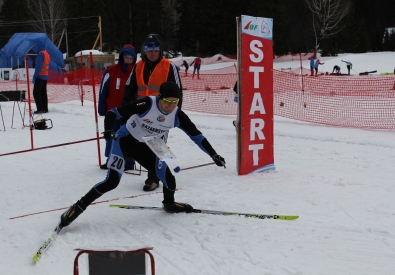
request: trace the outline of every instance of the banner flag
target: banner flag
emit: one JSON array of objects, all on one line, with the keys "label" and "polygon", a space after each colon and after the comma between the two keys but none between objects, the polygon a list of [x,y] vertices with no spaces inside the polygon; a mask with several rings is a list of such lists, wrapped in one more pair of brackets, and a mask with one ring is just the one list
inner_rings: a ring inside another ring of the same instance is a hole
[{"label": "banner flag", "polygon": [[241,131],[240,158],[239,174],[242,175],[275,169],[274,162],[274,154],[273,119],[274,119],[273,96],[273,19],[269,18],[261,18],[242,15],[241,24],[241,78],[239,98],[240,123],[238,131]]}]

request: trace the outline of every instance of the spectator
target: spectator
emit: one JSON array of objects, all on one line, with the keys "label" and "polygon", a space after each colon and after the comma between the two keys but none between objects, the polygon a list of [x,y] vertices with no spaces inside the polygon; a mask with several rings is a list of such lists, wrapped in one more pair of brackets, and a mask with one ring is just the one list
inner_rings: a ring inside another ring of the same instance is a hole
[{"label": "spectator", "polygon": [[183,60],[183,65],[182,63],[181,67],[184,66],[185,68],[185,76],[187,76],[187,74],[189,67],[188,62],[187,64],[186,60]]},{"label": "spectator", "polygon": [[[104,116],[108,111],[121,105],[126,82],[128,79],[136,62],[137,55],[135,49],[132,45],[128,44],[122,47],[119,56],[118,63],[107,67],[103,74],[100,87],[99,94],[98,112],[100,116]],[[134,159],[126,159],[125,170],[134,170]],[[112,143],[111,140],[106,140],[105,156],[108,158]],[[114,133],[121,127],[121,122],[118,118],[114,123],[113,127]],[[101,169],[107,169],[108,159],[107,159],[105,164],[100,166]]]},{"label": "spectator", "polygon": [[[196,144],[200,148],[211,157],[217,166],[221,166],[226,168],[224,158],[217,154],[209,142],[185,113],[176,106],[181,97],[181,91],[178,85],[171,80],[160,85],[159,97],[150,96],[107,112],[105,119],[105,130],[104,135],[105,139],[111,139],[115,136],[111,152],[111,165],[105,179],[92,187],[86,194],[61,215],[59,227],[62,228],[69,225],[92,203],[104,194],[114,189],[119,185],[123,172],[123,161],[126,156],[132,157],[148,170],[158,175],[163,183],[163,199],[162,203],[165,211],[172,213],[184,212],[188,213],[193,211],[193,207],[186,203],[181,203],[175,202],[176,180],[165,161],[160,161],[153,151],[146,145],[142,138],[144,136],[156,136],[160,133],[165,136],[171,129],[177,127],[183,130]],[[115,119],[121,117],[130,117],[127,123],[118,130],[115,135],[112,129]],[[156,120],[158,116],[163,117],[163,120]],[[147,120],[150,122],[148,126]]]},{"label": "spectator", "polygon": [[346,66],[348,71],[348,75],[350,75],[350,71],[352,68],[352,63],[348,61],[344,61],[342,60],[340,61],[346,63]]},{"label": "spectator", "polygon": [[194,63],[194,69],[192,78],[193,80],[196,70],[197,72],[197,78],[200,79],[199,74],[201,63],[201,59],[200,57],[196,57],[192,63],[190,65],[191,67]]},{"label": "spectator", "polygon": [[336,64],[333,68],[332,75],[336,70],[336,73],[340,73],[341,68],[337,65]]},{"label": "spectator", "polygon": [[321,63],[319,59],[317,59],[314,65],[315,72],[315,76],[319,75],[318,74],[318,69],[319,65],[323,65],[325,63],[323,62]]},{"label": "spectator", "polygon": [[[150,34],[143,43],[141,49],[141,60],[137,63],[128,80],[125,87],[125,91],[121,106],[123,106],[131,102],[136,98],[140,99],[149,96],[157,96],[159,92],[159,88],[161,84],[167,81],[173,81],[178,85],[181,91],[181,97],[177,106],[181,109],[182,101],[182,86],[180,77],[177,69],[174,63],[163,57],[163,45],[162,40],[158,34]],[[159,187],[159,179],[155,173],[148,171],[148,177],[145,182],[144,191],[152,191]],[[166,141],[167,137],[165,135],[164,140]]]},{"label": "spectator", "polygon": [[314,76],[314,64],[315,66],[314,62],[314,58],[312,57],[310,57],[310,66],[311,76]]},{"label": "spectator", "polygon": [[33,112],[36,114],[48,113],[48,105],[47,86],[47,82],[49,73],[49,69],[50,57],[49,53],[45,50],[44,43],[39,40],[33,47],[32,51],[37,53],[35,64],[35,70],[32,81],[34,85],[33,90],[33,95],[36,105],[37,110]]}]

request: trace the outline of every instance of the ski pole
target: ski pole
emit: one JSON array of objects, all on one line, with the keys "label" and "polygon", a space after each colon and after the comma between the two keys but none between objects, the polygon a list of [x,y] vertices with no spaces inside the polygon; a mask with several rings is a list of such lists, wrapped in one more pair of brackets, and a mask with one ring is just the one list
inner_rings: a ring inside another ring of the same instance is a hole
[{"label": "ski pole", "polygon": [[180,171],[182,171],[192,169],[201,167],[215,164],[215,162],[210,162],[212,163],[209,163],[198,165],[185,168],[180,168],[178,165],[175,169],[174,167],[174,171],[178,173]]}]

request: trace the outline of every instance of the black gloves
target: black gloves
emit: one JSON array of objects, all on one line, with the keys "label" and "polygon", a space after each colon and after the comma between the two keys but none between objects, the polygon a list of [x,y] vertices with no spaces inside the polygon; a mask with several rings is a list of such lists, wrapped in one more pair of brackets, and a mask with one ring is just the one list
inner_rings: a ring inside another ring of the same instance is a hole
[{"label": "black gloves", "polygon": [[113,130],[111,129],[112,130],[107,130],[102,133],[105,139],[106,140],[110,140],[115,138],[115,134]]},{"label": "black gloves", "polygon": [[219,155],[218,154],[214,154],[213,156],[212,154],[212,158],[217,166],[220,166],[226,168],[225,163],[226,165],[225,159]]}]

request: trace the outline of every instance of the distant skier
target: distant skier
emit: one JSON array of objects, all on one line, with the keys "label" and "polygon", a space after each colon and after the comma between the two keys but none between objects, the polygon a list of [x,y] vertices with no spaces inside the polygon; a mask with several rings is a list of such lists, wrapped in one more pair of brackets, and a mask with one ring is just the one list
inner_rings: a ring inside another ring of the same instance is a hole
[{"label": "distant skier", "polygon": [[196,70],[197,72],[197,78],[200,79],[199,73],[200,71],[201,63],[201,59],[200,57],[196,57],[194,61],[190,64],[190,66],[194,65],[194,68],[192,78],[193,80]]},{"label": "distant skier", "polygon": [[348,61],[346,61],[340,60],[345,63],[346,63],[346,66],[348,70],[348,74],[350,75],[350,71],[352,68],[352,63]]},{"label": "distant skier", "polygon": [[333,68],[332,75],[336,70],[336,73],[340,73],[341,68],[337,65],[336,64]]},{"label": "distant skier", "polygon": [[323,62],[321,63],[319,59],[317,59],[314,65],[315,72],[315,76],[319,75],[318,74],[318,69],[319,65],[323,65],[325,63]]},{"label": "distant skier", "polygon": [[189,67],[188,62],[187,64],[186,60],[183,60],[183,63],[180,67],[184,66],[185,68],[185,76],[187,76],[187,74]]},{"label": "distant skier", "polygon": [[312,57],[310,57],[310,66],[311,76],[314,76],[314,58]]}]

